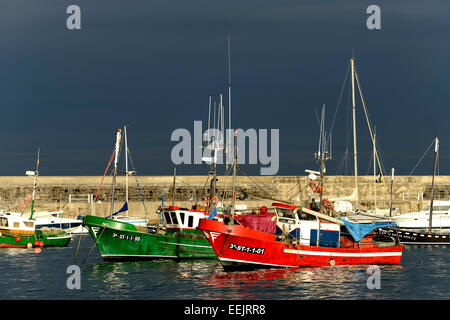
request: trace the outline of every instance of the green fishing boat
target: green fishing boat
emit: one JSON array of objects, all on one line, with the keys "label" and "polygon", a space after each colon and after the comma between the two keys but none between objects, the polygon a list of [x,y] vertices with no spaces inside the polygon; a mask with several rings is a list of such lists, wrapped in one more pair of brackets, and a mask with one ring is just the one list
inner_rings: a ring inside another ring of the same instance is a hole
[{"label": "green fishing boat", "polygon": [[202,232],[196,230],[199,220],[207,217],[206,213],[198,210],[186,209],[172,206],[160,209],[166,222],[164,229],[156,228],[145,228],[111,219],[89,215],[84,217],[83,224],[88,230],[94,240],[101,255],[104,260],[128,260],[173,259],[184,259],[215,258],[216,256],[212,248]]},{"label": "green fishing boat", "polygon": [[38,147],[38,153],[36,167],[36,171],[26,171],[26,175],[34,177],[31,211],[30,218],[25,218],[21,212],[0,212],[0,248],[21,248],[44,247],[64,247],[68,245],[72,237],[63,230],[58,228],[49,228],[45,227],[37,230],[35,228],[35,220],[33,219],[37,177],[39,174],[39,156],[40,150]]},{"label": "green fishing boat", "polygon": [[44,247],[64,247],[68,245],[71,240],[71,236],[67,234],[64,230],[55,228],[43,228],[36,230],[35,229],[34,221],[21,216],[21,213],[9,213],[0,213],[0,248],[21,248]]}]

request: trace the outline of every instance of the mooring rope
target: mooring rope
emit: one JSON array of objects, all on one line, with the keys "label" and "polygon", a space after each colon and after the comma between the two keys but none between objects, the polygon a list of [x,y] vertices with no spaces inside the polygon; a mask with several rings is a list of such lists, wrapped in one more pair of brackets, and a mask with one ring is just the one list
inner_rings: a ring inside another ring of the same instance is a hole
[{"label": "mooring rope", "polygon": [[82,264],[84,264],[90,255],[93,249],[97,244],[98,241],[101,237],[103,233],[106,229],[106,227],[104,227],[100,235],[97,239],[97,240],[94,241],[94,243],[85,259],[82,262]]}]

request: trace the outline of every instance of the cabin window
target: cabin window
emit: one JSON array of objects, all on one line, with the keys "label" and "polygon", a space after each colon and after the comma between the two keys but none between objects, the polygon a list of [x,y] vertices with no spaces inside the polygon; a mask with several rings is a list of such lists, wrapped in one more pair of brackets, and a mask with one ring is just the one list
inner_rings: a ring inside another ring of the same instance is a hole
[{"label": "cabin window", "polygon": [[299,212],[298,214],[298,218],[299,220],[308,221],[314,221],[318,219],[314,216],[313,215],[302,212]]},{"label": "cabin window", "polygon": [[167,224],[172,224],[172,220],[171,220],[169,212],[164,212],[164,216]]},{"label": "cabin window", "polygon": [[170,212],[171,217],[172,221],[172,224],[178,224],[178,220],[176,214],[176,212]]},{"label": "cabin window", "polygon": [[181,224],[184,224],[185,213],[184,212],[180,212],[180,216]]},{"label": "cabin window", "polygon": [[20,226],[19,222],[13,222],[13,227],[15,228],[19,228]]},{"label": "cabin window", "polygon": [[29,228],[33,228],[34,226],[34,222],[26,222],[24,221],[25,226]]},{"label": "cabin window", "polygon": [[191,214],[188,218],[188,227],[193,227],[193,218],[194,218]]},{"label": "cabin window", "polygon": [[295,224],[295,220],[293,219],[281,219],[280,217],[279,222],[282,223],[291,224]]},{"label": "cabin window", "polygon": [[292,217],[293,210],[285,208],[276,208],[277,212],[280,217]]},{"label": "cabin window", "polygon": [[9,226],[8,225],[8,219],[6,218],[0,218],[0,226],[5,227]]}]

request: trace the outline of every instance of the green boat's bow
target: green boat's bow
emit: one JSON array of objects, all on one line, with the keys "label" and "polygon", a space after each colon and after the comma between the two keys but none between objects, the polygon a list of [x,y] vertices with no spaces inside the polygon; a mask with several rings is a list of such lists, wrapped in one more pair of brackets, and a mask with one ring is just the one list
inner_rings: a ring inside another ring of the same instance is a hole
[{"label": "green boat's bow", "polygon": [[[131,224],[101,217],[91,216],[84,216],[83,224],[92,236],[103,259],[108,260],[127,260],[158,259],[162,258],[166,259],[201,258],[215,258],[215,253],[204,235],[199,231],[193,225],[189,228],[183,229],[182,225],[166,224],[167,230],[162,234],[149,232],[147,228],[137,227]],[[179,210],[172,210],[172,214],[182,215],[187,224],[197,220],[192,217],[196,215],[204,218],[204,213]],[[191,212],[193,216],[189,219]]]}]

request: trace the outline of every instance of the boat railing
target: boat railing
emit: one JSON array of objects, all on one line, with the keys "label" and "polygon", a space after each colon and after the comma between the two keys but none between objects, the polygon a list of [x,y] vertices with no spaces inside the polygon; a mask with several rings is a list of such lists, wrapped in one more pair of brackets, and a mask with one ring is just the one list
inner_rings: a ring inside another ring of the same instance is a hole
[{"label": "boat railing", "polygon": [[375,240],[373,237],[366,237],[358,241],[353,240],[350,236],[341,236],[338,241],[334,240],[321,239],[301,238],[303,237],[298,238],[291,234],[288,234],[288,238],[284,235],[278,236],[277,240],[287,242],[295,246],[300,245],[305,245],[321,247],[334,248],[375,248],[383,246],[392,246],[397,244],[397,241],[395,239],[391,239],[391,241],[380,242]]}]

